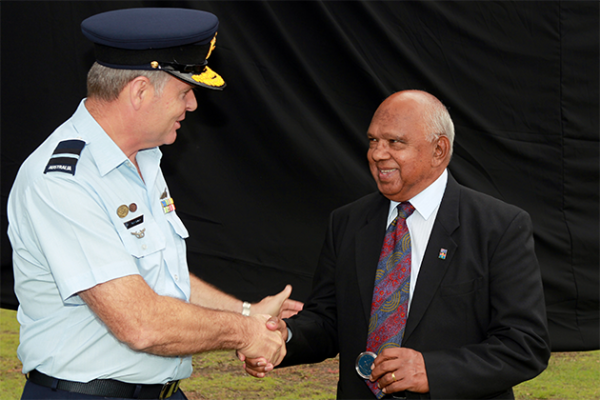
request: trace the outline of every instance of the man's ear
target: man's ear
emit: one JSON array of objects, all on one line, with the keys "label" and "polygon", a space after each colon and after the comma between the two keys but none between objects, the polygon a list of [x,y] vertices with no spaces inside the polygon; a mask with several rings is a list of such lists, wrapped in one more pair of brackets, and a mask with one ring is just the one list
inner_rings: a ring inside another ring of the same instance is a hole
[{"label": "man's ear", "polygon": [[138,76],[128,83],[125,89],[127,91],[128,99],[130,103],[135,110],[139,110],[141,107],[145,99],[149,98],[154,96],[154,88],[147,77],[142,76]]},{"label": "man's ear", "polygon": [[437,143],[435,147],[434,152],[433,162],[436,167],[441,164],[447,160],[450,154],[450,142],[448,136],[442,135],[437,139]]}]

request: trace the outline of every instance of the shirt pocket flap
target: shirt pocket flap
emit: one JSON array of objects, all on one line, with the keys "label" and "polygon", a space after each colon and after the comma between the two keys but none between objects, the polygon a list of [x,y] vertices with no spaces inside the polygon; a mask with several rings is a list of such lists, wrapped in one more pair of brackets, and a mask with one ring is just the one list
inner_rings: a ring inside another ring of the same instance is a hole
[{"label": "shirt pocket flap", "polygon": [[165,249],[166,245],[166,239],[156,223],[151,219],[129,229],[119,229],[119,234],[126,250],[136,258],[141,258]]}]

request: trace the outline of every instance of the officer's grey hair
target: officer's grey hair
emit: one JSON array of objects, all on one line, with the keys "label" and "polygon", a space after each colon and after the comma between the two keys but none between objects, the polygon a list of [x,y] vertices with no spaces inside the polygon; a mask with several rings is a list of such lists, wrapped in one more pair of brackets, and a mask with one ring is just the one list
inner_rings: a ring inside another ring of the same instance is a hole
[{"label": "officer's grey hair", "polygon": [[129,82],[139,76],[144,76],[148,78],[155,89],[157,95],[160,96],[169,77],[169,74],[163,71],[130,70],[126,69],[116,69],[103,66],[95,62],[89,71],[87,78],[87,96],[101,99],[109,102],[117,99],[121,92]]}]

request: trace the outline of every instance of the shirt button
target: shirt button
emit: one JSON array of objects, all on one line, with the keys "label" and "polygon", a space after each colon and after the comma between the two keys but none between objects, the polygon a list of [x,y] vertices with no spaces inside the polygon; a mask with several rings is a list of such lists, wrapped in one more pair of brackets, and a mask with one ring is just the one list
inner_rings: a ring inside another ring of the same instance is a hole
[{"label": "shirt button", "polygon": [[175,273],[174,278],[177,282],[179,279],[178,275],[176,274]]},{"label": "shirt button", "polygon": [[148,249],[147,248],[147,245],[145,244],[144,244],[140,247],[144,250]]}]

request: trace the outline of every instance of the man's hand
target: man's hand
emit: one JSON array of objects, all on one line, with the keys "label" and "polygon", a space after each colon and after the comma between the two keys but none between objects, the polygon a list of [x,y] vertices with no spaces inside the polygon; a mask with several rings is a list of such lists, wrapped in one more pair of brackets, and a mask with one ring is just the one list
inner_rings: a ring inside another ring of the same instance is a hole
[{"label": "man's hand", "polygon": [[389,394],[406,390],[418,393],[425,393],[429,392],[429,387],[424,360],[421,353],[411,349],[398,347],[385,349],[375,360],[371,374],[371,381],[377,381],[379,386],[385,394]]},{"label": "man's hand", "polygon": [[238,356],[242,353],[244,358],[263,359],[265,364],[271,365],[271,369],[282,361],[286,353],[285,342],[280,331],[276,329],[277,324],[269,321],[270,316],[266,315],[255,315],[248,317],[249,327],[247,334],[250,339],[248,345],[238,349]]},{"label": "man's hand", "polygon": [[292,285],[287,285],[281,292],[273,296],[267,296],[258,303],[251,305],[251,315],[258,314],[266,314],[274,317],[283,318],[288,318],[299,312],[304,307],[302,302],[288,299],[292,291]]},{"label": "man's hand", "polygon": [[[245,353],[238,351],[237,354],[239,359],[244,362],[244,367],[247,373],[255,377],[260,378],[265,377],[267,373],[271,371],[280,363],[283,358],[277,363],[270,363],[263,357],[254,358],[250,357]],[[271,317],[266,324],[267,329],[280,333],[284,342],[286,342],[288,334],[287,327],[284,321],[275,317]]]}]

